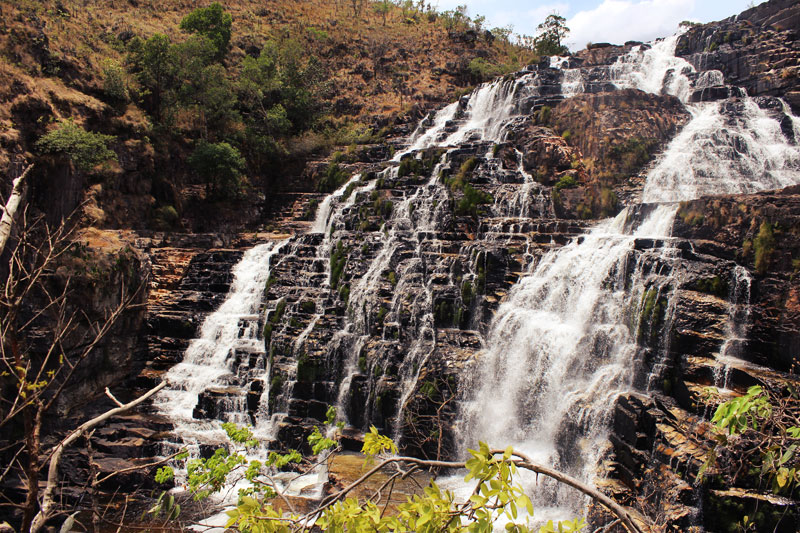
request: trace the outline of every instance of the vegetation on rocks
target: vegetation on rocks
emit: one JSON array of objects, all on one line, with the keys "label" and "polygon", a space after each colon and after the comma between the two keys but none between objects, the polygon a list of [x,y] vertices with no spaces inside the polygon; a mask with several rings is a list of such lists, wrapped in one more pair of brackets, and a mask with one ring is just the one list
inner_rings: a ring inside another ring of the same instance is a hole
[{"label": "vegetation on rocks", "polygon": [[[298,512],[273,481],[273,476],[291,466],[311,467],[314,463],[294,449],[282,454],[271,451],[266,462],[250,459],[247,455],[260,445],[251,430],[231,424],[223,424],[231,443],[226,447],[217,449],[211,457],[192,459],[187,463],[188,485],[195,499],[204,499],[236,480],[244,482],[245,487],[239,489],[237,506],[228,512],[227,528],[268,533],[312,531],[316,529],[340,531],[419,531],[424,532],[451,531],[491,532],[499,521],[507,522],[505,530],[521,533],[536,531],[540,533],[576,533],[585,529],[587,523],[582,518],[555,523],[551,520],[535,530],[528,523],[535,509],[516,477],[520,468],[552,477],[583,492],[609,508],[630,533],[640,533],[640,529],[625,511],[604,495],[561,473],[535,464],[526,456],[509,447],[504,450],[492,450],[483,442],[477,450],[468,450],[471,458],[464,462],[427,461],[410,457],[398,457],[395,443],[372,426],[364,436],[363,450],[365,473],[356,481],[324,498],[317,506],[304,513]],[[453,493],[442,489],[432,480],[422,493],[410,497],[391,512],[387,512],[395,481],[410,475],[401,466],[417,470],[424,468],[457,468],[466,470],[465,482],[473,482],[476,486],[472,496],[465,502],[457,502]],[[336,433],[335,440],[324,436],[316,425],[306,439],[311,453],[328,461],[339,449],[335,408],[328,408],[325,426]],[[389,477],[367,500],[350,495],[375,474]],[[164,508],[160,503],[150,511],[154,514],[165,514],[168,519],[175,517],[174,505]],[[172,467],[163,467],[158,474],[159,481],[170,482],[173,475]]]},{"label": "vegetation on rocks", "polygon": [[89,172],[98,165],[117,158],[116,153],[107,146],[114,140],[114,136],[91,132],[86,130],[71,120],[65,120],[60,122],[56,128],[41,137],[37,143],[38,150],[46,154],[59,154],[68,158],[79,171]]}]

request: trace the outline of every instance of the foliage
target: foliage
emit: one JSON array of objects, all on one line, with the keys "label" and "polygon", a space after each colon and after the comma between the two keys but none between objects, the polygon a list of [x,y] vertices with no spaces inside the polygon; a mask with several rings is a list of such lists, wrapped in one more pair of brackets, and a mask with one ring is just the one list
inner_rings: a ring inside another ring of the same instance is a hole
[{"label": "foliage", "polygon": [[501,74],[502,73],[502,69],[496,65],[489,62],[485,59],[481,57],[476,57],[469,62],[468,69],[471,76],[473,83],[480,83],[493,78]]},{"label": "foliage", "polygon": [[103,91],[110,97],[116,100],[123,102],[127,101],[129,97],[125,69],[116,61],[108,59],[103,62],[102,68],[103,72]]},{"label": "foliage", "polygon": [[171,229],[178,225],[180,220],[180,216],[174,206],[170,205],[162,206],[156,209],[154,215],[155,222],[159,229]]},{"label": "foliage", "polygon": [[370,426],[370,430],[364,436],[364,442],[361,452],[369,457],[374,457],[382,453],[396,454],[398,450],[397,447],[392,440],[387,437],[380,434],[375,426]]},{"label": "foliage", "polygon": [[775,246],[775,241],[774,232],[772,224],[767,221],[763,221],[759,227],[759,231],[756,237],[753,241],[755,269],[758,273],[763,275],[767,271]]},{"label": "foliage", "polygon": [[308,443],[312,446],[312,454],[317,455],[323,451],[336,447],[337,442],[322,435],[318,427],[314,426],[312,433],[307,438]]},{"label": "foliage", "polygon": [[455,209],[455,214],[461,216],[471,216],[476,219],[479,214],[479,205],[491,204],[494,200],[491,194],[475,188],[469,184],[465,184],[463,188],[464,195],[458,202]]},{"label": "foliage", "polygon": [[128,47],[129,51],[127,60],[141,87],[141,95],[145,105],[153,114],[156,121],[161,122],[167,118],[176,98],[174,90],[177,83],[177,68],[175,58],[175,52],[168,37],[164,34],[156,33],[145,41],[137,37],[131,40]]},{"label": "foliage", "polygon": [[750,479],[754,483],[766,482],[774,493],[791,494],[800,484],[800,456],[796,453],[800,440],[800,408],[798,404],[800,397],[791,386],[783,394],[758,386],[752,386],[741,396],[722,402],[717,408],[711,422],[716,433],[716,443],[697,477],[702,478],[708,470],[725,476],[726,484],[733,485]]},{"label": "foliage", "polygon": [[350,176],[348,172],[337,163],[329,163],[326,168],[324,173],[317,183],[317,191],[322,192],[329,193],[334,191],[346,182]]},{"label": "foliage", "polygon": [[646,139],[639,137],[630,137],[623,142],[611,147],[609,154],[612,159],[619,167],[621,173],[625,176],[635,173],[644,165],[652,159],[653,151],[658,147],[658,142],[654,139]]},{"label": "foliage", "polygon": [[752,386],[747,390],[746,394],[723,403],[718,406],[711,422],[715,425],[716,429],[732,436],[742,433],[750,428],[758,430],[758,421],[769,416],[771,412],[771,406],[768,401],[761,386]]},{"label": "foliage", "polygon": [[64,120],[59,123],[58,127],[42,136],[36,143],[37,148],[43,153],[54,153],[66,155],[77,169],[84,172],[89,172],[101,163],[117,159],[116,153],[108,148],[108,144],[114,140],[114,136],[90,132],[70,120]]},{"label": "foliage", "polygon": [[577,187],[578,183],[574,175],[570,174],[564,176],[556,183],[554,187],[555,191],[560,191],[563,189],[568,189]]},{"label": "foliage", "polygon": [[[392,513],[388,515],[379,506],[380,498],[363,500],[353,497],[344,498],[346,491],[327,497],[318,507],[301,516],[293,512],[280,512],[268,501],[278,495],[277,488],[270,484],[269,471],[303,460],[295,450],[283,455],[272,452],[267,465],[254,461],[248,462],[240,450],[230,454],[219,448],[211,458],[190,461],[189,485],[196,497],[205,497],[222,488],[220,481],[238,471],[236,479],[245,479],[252,485],[240,490],[238,505],[227,512],[229,519],[225,527],[251,532],[278,532],[322,530],[364,532],[372,531],[387,532],[414,531],[430,533],[444,531],[492,532],[499,519],[507,520],[506,530],[521,533],[532,531],[523,515],[533,515],[533,505],[521,486],[513,479],[518,470],[511,447],[503,451],[492,450],[484,443],[479,443],[479,450],[468,450],[471,458],[460,465],[468,470],[464,481],[476,481],[475,489],[467,502],[457,502],[452,492],[442,489],[432,480],[422,493],[411,496]],[[397,453],[397,446],[373,426],[366,435],[362,451],[368,461],[380,455]],[[538,533],[579,532],[586,527],[582,518],[554,524],[551,520]],[[315,454],[336,446],[336,440],[324,438],[318,426],[314,428],[308,439]],[[326,425],[331,426],[337,414],[331,407],[327,413]],[[385,462],[372,468],[361,480],[384,468]],[[237,428],[229,433],[236,435],[244,428]],[[400,470],[389,479],[399,477],[404,471]]]},{"label": "foliage", "polygon": [[245,162],[237,149],[226,142],[212,143],[200,141],[188,161],[190,165],[200,177],[204,181],[208,184],[211,189],[212,193],[222,198],[234,198],[242,191],[241,174],[244,169]]},{"label": "foliage", "polygon": [[547,16],[544,22],[538,25],[537,29],[538,34],[534,41],[536,52],[540,55],[567,55],[569,51],[566,46],[562,45],[562,41],[570,31],[566,24],[566,18],[554,13]]},{"label": "foliage", "polygon": [[703,292],[715,295],[719,297],[725,297],[729,291],[729,287],[727,282],[718,276],[710,278],[699,279],[696,283],[697,290]]},{"label": "foliage", "polygon": [[339,241],[331,254],[330,261],[330,284],[333,291],[337,288],[348,258],[348,250],[341,241]]},{"label": "foliage", "polygon": [[302,43],[292,39],[267,40],[257,59],[249,56],[242,61],[238,84],[239,98],[247,124],[266,135],[273,136],[289,132],[299,132],[307,129],[315,123],[322,109],[321,93],[324,89],[324,70],[316,57],[308,55]]},{"label": "foliage", "polygon": [[204,8],[198,8],[182,19],[179,26],[181,30],[202,35],[210,40],[216,49],[218,57],[223,57],[227,50],[231,37],[232,16],[228,13],[226,13],[220,3],[216,2]]}]

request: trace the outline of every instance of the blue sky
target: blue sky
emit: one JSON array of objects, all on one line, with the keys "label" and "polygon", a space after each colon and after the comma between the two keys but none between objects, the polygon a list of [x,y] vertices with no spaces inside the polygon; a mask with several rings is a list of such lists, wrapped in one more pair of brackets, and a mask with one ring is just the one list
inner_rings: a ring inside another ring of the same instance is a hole
[{"label": "blue sky", "polygon": [[[512,24],[514,33],[532,35],[536,34],[536,27],[548,14],[556,12],[567,19],[567,25],[571,31],[565,43],[574,51],[585,47],[588,42],[608,42],[620,44],[628,40],[646,41],[672,34],[677,30],[678,23],[684,20],[707,22],[719,20],[738,13],[761,1],[751,0],[438,0],[438,10],[447,10],[463,4],[467,5],[470,16],[482,15],[487,18],[486,25],[490,28]],[[437,5],[437,0],[432,0],[432,5]]]}]

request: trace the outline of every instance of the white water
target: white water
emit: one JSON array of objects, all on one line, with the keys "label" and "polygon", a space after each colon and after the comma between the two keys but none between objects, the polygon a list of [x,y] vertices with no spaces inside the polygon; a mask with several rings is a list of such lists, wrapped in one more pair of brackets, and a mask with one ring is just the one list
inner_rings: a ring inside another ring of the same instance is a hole
[{"label": "white water", "polygon": [[[542,462],[556,465],[590,483],[607,445],[607,418],[618,394],[631,389],[637,366],[636,319],[641,310],[643,293],[655,282],[640,255],[633,266],[635,239],[646,238],[668,241],[677,206],[672,203],[706,194],[758,191],[800,182],[797,148],[783,138],[776,120],[749,99],[742,99],[733,113],[728,101],[690,106],[692,120],[667,148],[648,175],[643,195],[646,202],[662,203],[633,228],[625,211],[560,249],[546,254],[511,291],[493,321],[471,385],[464,387],[473,393],[463,404],[459,432],[465,446],[475,446],[479,439],[501,446],[512,445]],[[336,403],[344,407],[361,348],[369,337],[368,326],[378,307],[373,293],[398,252],[410,251],[412,257],[397,274],[398,284],[385,321],[391,320],[412,273],[426,272],[421,238],[414,237],[436,231],[448,194],[438,178],[438,170],[449,161],[446,153],[428,181],[395,205],[380,248],[365,275],[351,285],[349,324],[332,338],[333,345],[347,341],[350,350]],[[536,74],[529,73],[512,80],[500,80],[480,86],[465,102],[450,104],[420,126],[412,135],[409,148],[396,154],[395,161],[415,150],[478,141],[501,142],[507,123],[518,115],[517,100],[537,93]],[[692,89],[692,66],[673,55],[676,37],[658,42],[648,50],[636,49],[610,68],[616,85],[678,96],[685,103]],[[203,339],[207,344],[175,369],[181,388],[173,392],[175,405],[165,406],[184,427],[219,432],[215,424],[189,420],[201,382],[224,384],[225,362],[223,327],[207,335],[203,325]],[[413,390],[420,370],[436,348],[432,315],[427,313],[413,318],[416,338],[410,343],[399,375],[402,406]],[[343,202],[340,197],[357,176],[322,202],[313,229],[326,235],[317,257],[329,257],[332,244],[331,232],[344,210],[355,202],[355,193]],[[537,490],[534,478],[523,478],[530,489],[539,493],[537,517],[548,517],[550,507],[557,517],[582,515],[583,498],[548,487]],[[534,180],[523,172],[522,196],[509,205],[522,217],[530,211],[529,197]],[[582,90],[582,73],[564,73],[561,90],[572,95]],[[416,293],[421,302],[414,309],[433,308],[429,275]],[[650,253],[670,265],[671,254],[668,246]],[[192,364],[201,369],[201,377],[192,377]],[[397,167],[384,171],[393,179]],[[458,491],[472,490],[453,482]],[[221,370],[205,369],[214,362]],[[717,83],[714,75],[702,83]],[[260,286],[268,278],[268,264]],[[659,276],[670,276],[669,266]],[[401,430],[397,417],[395,437]],[[238,289],[235,281],[230,300]]]},{"label": "white water", "polygon": [[744,267],[736,265],[732,273],[729,301],[729,314],[726,326],[726,337],[720,349],[715,370],[715,386],[721,389],[726,390],[730,388],[730,371],[732,365],[745,363],[741,360],[743,345],[747,340],[747,336],[751,323],[751,314],[750,303],[752,284],[752,277]]},{"label": "white water", "polygon": [[[238,372],[263,372],[265,367],[264,346],[260,330],[261,309],[265,284],[269,277],[271,261],[282,245],[269,242],[247,250],[232,272],[233,280],[229,293],[221,306],[204,320],[198,338],[192,340],[184,355],[184,360],[173,367],[165,374],[170,386],[155,396],[154,405],[175,424],[175,432],[185,442],[218,443],[224,434],[219,427],[218,422],[193,419],[192,413],[197,403],[199,393],[211,387],[225,387],[230,384],[227,379]],[[230,410],[228,422],[248,423],[244,402],[246,391],[235,392],[236,401],[240,403],[239,408]],[[257,360],[254,368],[241,361],[237,354],[254,355]]]},{"label": "white water", "polygon": [[[691,120],[669,145],[657,166],[649,175],[643,194],[643,202],[660,202],[693,199],[704,195],[749,193],[781,188],[797,183],[797,173],[800,166],[800,151],[783,136],[778,122],[757,105],[753,99],[746,98],[732,104],[728,101],[695,104],[688,107],[693,116]],[[741,114],[726,117],[725,108],[731,106],[741,107]]]},{"label": "white water", "polygon": [[683,102],[687,102],[691,89],[691,82],[687,76],[695,71],[694,67],[684,59],[673,55],[680,33],[661,40],[657,41],[648,49],[638,46],[634,47],[631,52],[618,58],[617,62],[610,67],[609,73],[613,82],[620,88],[633,88],[655,94],[668,94],[676,96]]},{"label": "white water", "polygon": [[[480,439],[495,448],[511,445],[544,464],[552,464],[591,484],[608,446],[608,419],[618,394],[631,389],[637,369],[636,318],[641,311],[644,293],[653,281],[641,270],[643,262],[638,260],[631,275],[628,271],[636,238],[668,239],[677,209],[675,202],[703,195],[761,191],[800,183],[800,151],[781,134],[779,123],[747,97],[737,102],[726,101],[689,106],[693,119],[669,145],[648,174],[643,195],[644,201],[661,203],[632,231],[625,225],[626,211],[558,250],[548,253],[512,290],[494,317],[476,370],[463,388],[471,392],[461,406],[460,434],[463,446],[475,447]],[[613,65],[610,72],[619,88],[635,88],[659,94],[674,94],[685,102],[690,94],[692,66],[674,55],[676,36],[660,41],[647,51],[636,49]],[[537,494],[536,503],[547,519],[554,511],[562,517],[583,514],[584,497],[547,484],[538,487],[534,480],[523,475],[527,488]],[[443,483],[467,498],[469,489],[455,479]],[[658,259],[668,264],[674,255],[667,245]],[[741,332],[732,324],[731,338]]]}]

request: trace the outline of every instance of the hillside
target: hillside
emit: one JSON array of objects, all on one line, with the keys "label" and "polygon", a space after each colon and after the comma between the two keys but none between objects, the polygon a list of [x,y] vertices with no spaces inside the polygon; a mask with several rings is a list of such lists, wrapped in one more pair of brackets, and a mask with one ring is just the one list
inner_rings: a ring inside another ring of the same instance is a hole
[{"label": "hillside", "polygon": [[[515,70],[534,59],[530,51],[510,44],[504,32],[490,32],[459,12],[438,13],[424,4],[402,7],[382,2],[262,2],[234,0],[223,5],[232,18],[230,43],[220,56],[200,61],[205,51],[197,35],[179,28],[181,20],[199,5],[186,1],[58,1],[0,2],[0,122],[2,126],[0,172],[9,177],[39,154],[34,142],[64,119],[71,119],[88,130],[115,136],[112,145],[119,161],[85,173],[68,168],[63,159],[40,163],[34,175],[34,196],[54,220],[69,214],[80,201],[89,198],[88,223],[99,227],[186,230],[256,227],[264,223],[262,211],[276,191],[315,191],[316,174],[304,171],[307,161],[326,157],[336,147],[356,154],[363,145],[381,145],[402,134],[427,111],[449,101],[491,76]],[[245,157],[242,186],[223,198],[207,198],[205,182],[186,162],[200,140],[231,143]],[[134,49],[138,39],[145,43],[155,34],[166,34],[176,66],[164,77],[175,86],[167,103],[167,88],[148,85],[146,65]],[[283,104],[288,118],[264,108],[264,102]],[[263,56],[278,66],[257,62]]]}]

